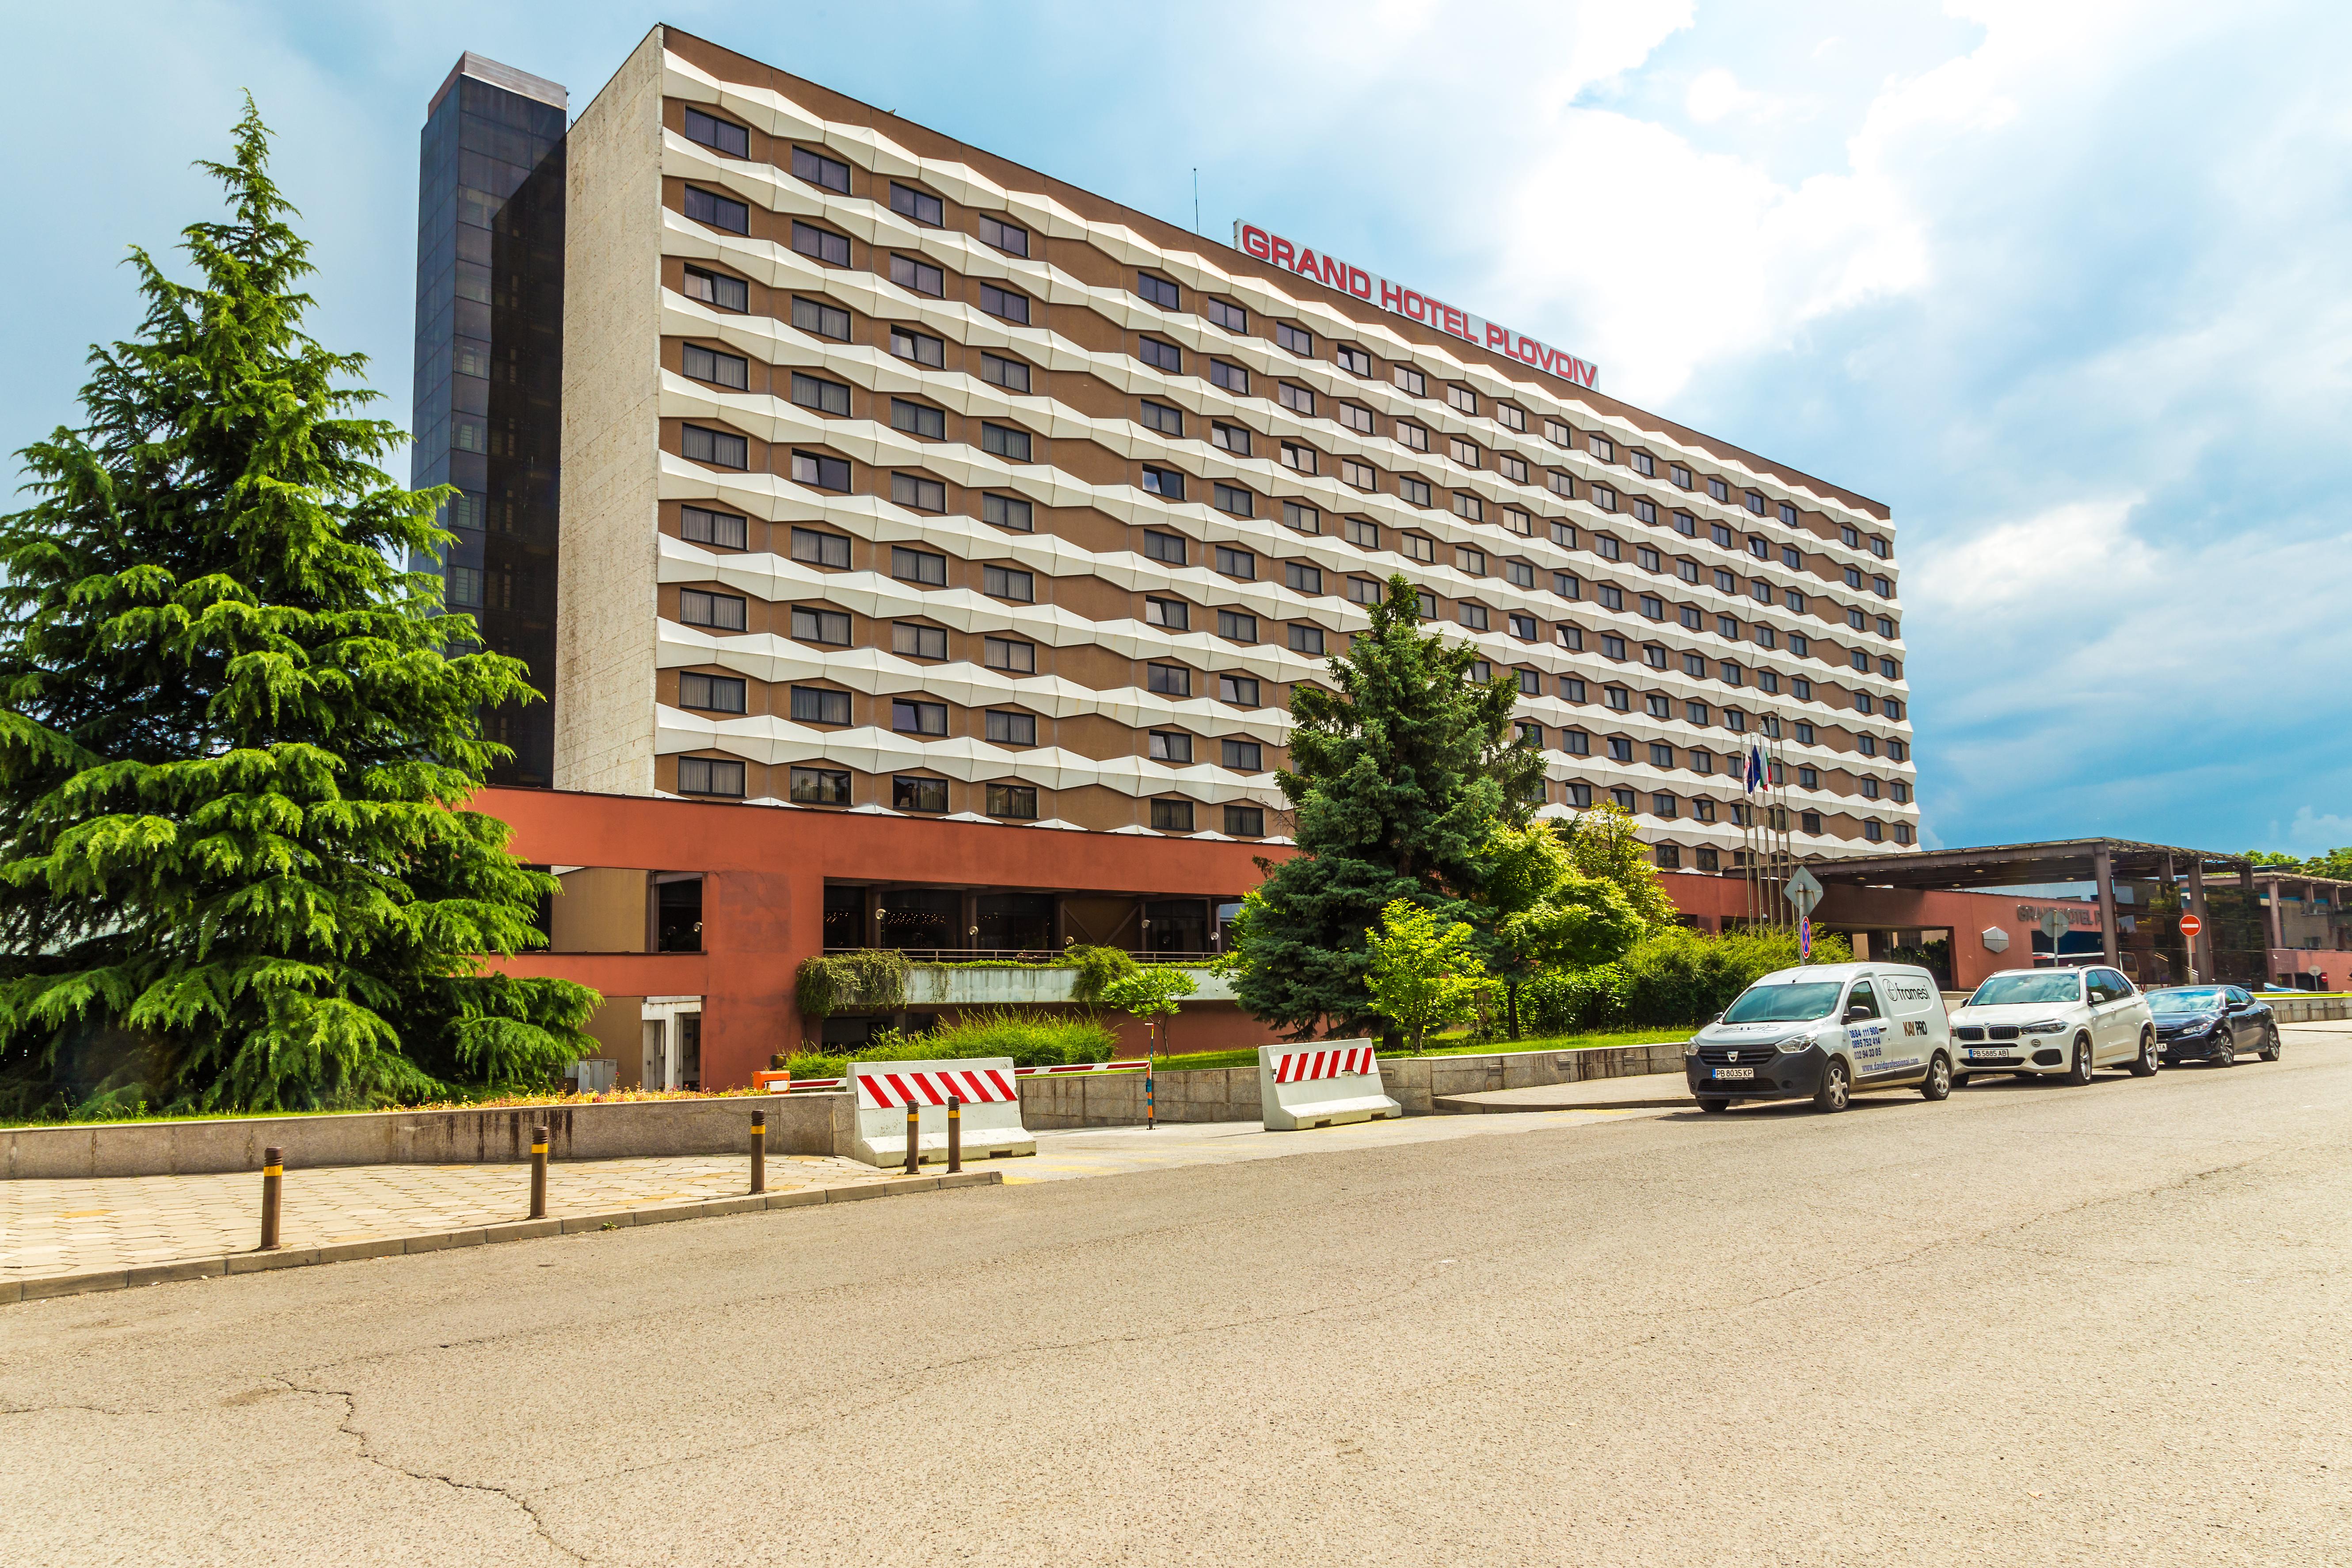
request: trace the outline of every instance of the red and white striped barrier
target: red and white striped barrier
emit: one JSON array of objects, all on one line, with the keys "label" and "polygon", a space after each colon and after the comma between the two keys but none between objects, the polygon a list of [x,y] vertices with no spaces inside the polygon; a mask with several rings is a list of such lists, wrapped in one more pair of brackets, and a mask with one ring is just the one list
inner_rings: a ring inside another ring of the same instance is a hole
[{"label": "red and white striped barrier", "polygon": [[[1012,1070],[1016,1078],[1097,1073],[1144,1071],[1150,1064],[1146,1059],[1139,1058],[1103,1062],[1017,1068]],[[849,1086],[848,1078],[810,1079],[788,1079],[786,1074],[764,1071],[755,1075],[758,1087],[775,1092],[808,1092],[838,1091]],[[878,1070],[888,1064],[875,1064]]]},{"label": "red and white striped barrier", "polygon": [[1023,1125],[1016,1072],[1010,1058],[950,1060],[851,1063],[847,1076],[856,1126],[852,1148],[853,1157],[883,1168],[903,1167],[907,1163],[908,1106],[916,1107],[919,1161],[944,1161],[947,1156],[947,1101],[951,1095],[961,1101],[961,1145],[965,1159],[977,1160],[1035,1153],[1035,1142]]},{"label": "red and white striped barrier", "polygon": [[1275,1069],[1275,1081],[1279,1084],[1307,1082],[1345,1075],[1360,1075],[1377,1072],[1375,1048],[1368,1044],[1359,1047],[1293,1051],[1277,1058]]},{"label": "red and white striped barrier", "polygon": [[1263,1123],[1268,1131],[1290,1131],[1402,1116],[1402,1105],[1384,1092],[1373,1044],[1367,1038],[1309,1047],[1269,1046],[1259,1049]]}]

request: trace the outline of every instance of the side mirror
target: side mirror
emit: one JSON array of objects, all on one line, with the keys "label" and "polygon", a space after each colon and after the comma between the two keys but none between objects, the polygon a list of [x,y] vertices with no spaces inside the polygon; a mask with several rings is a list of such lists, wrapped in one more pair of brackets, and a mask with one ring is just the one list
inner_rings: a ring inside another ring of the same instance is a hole
[{"label": "side mirror", "polygon": [[1875,1016],[1869,1009],[1860,1006],[1849,1007],[1841,1021],[1845,1024],[1851,1024],[1871,1018]]},{"label": "side mirror", "polygon": [[1722,1020],[1723,1013],[1719,1011],[1706,1021],[1708,1025],[1718,1023]]}]

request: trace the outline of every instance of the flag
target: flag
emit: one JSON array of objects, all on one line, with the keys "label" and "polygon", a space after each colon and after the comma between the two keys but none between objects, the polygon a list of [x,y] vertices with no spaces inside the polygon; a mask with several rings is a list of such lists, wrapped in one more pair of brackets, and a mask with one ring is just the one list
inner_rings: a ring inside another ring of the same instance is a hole
[{"label": "flag", "polygon": [[1760,744],[1752,744],[1748,757],[1745,782],[1745,792],[1752,793],[1759,788],[1762,782],[1764,774],[1762,755]]}]

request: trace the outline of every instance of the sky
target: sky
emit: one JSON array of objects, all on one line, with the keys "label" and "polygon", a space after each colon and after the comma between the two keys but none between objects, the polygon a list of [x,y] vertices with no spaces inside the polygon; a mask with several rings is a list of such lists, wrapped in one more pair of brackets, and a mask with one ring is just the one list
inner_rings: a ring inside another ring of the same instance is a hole
[{"label": "sky", "polygon": [[319,337],[368,353],[390,417],[407,419],[419,128],[428,99],[466,48],[566,84],[575,115],[653,23],[667,22],[1169,220],[1200,227],[1216,237],[1247,216],[1598,362],[1602,391],[1887,503],[1895,520],[1926,844],[1955,847],[2095,835],[2311,855],[2352,837],[2352,112],[2330,63],[2352,57],[2352,7],[2317,5],[1850,0],[1555,0],[1528,4],[301,4],[178,3],[26,8],[11,21],[18,83],[0,102],[0,181],[25,226],[0,256],[11,310],[0,316],[0,451],[73,419],[87,346],[136,325],[126,247],[162,250],[218,203],[191,159],[220,155],[247,89],[279,137],[274,169],[316,245]]}]

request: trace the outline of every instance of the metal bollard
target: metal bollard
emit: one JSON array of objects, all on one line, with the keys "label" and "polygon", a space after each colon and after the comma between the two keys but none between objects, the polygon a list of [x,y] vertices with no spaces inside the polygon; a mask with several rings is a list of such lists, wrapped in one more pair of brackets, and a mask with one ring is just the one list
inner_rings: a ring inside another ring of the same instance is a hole
[{"label": "metal bollard", "polygon": [[751,1114],[751,1136],[750,1192],[755,1195],[765,1192],[765,1147],[766,1118],[764,1110],[754,1110]]},{"label": "metal bollard", "polygon": [[906,1107],[906,1159],[904,1173],[908,1175],[918,1174],[919,1168],[919,1116],[918,1103],[910,1098]]},{"label": "metal bollard", "polygon": [[531,1177],[530,1219],[541,1219],[546,1216],[549,1130],[545,1125],[534,1126],[531,1151]]},{"label": "metal bollard", "polygon": [[959,1097],[951,1095],[949,1099],[947,1109],[947,1132],[948,1173],[960,1173],[961,1169],[961,1102]]},{"label": "metal bollard", "polygon": [[272,1146],[265,1149],[260,1241],[258,1250],[274,1250],[279,1247],[280,1211],[283,1169],[282,1148]]},{"label": "metal bollard", "polygon": [[1156,1129],[1154,1081],[1155,1069],[1148,1063],[1145,1083],[1146,1126],[1148,1131]]}]

